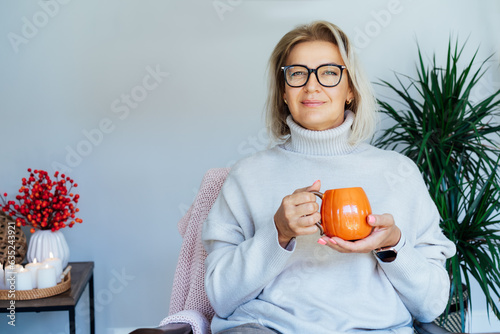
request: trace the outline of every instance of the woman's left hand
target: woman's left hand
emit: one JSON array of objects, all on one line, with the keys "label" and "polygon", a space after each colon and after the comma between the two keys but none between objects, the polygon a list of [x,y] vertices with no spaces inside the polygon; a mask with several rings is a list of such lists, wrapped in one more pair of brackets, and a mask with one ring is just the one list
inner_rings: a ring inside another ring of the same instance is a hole
[{"label": "woman's left hand", "polygon": [[367,253],[376,249],[384,247],[395,246],[399,241],[401,237],[401,231],[395,224],[393,216],[390,214],[386,214],[378,215],[372,214],[367,217],[367,223],[374,227],[373,230],[369,236],[363,239],[352,242],[353,241],[347,241],[337,237],[328,238],[327,236],[322,236],[318,242],[324,244],[337,251],[344,253]]}]

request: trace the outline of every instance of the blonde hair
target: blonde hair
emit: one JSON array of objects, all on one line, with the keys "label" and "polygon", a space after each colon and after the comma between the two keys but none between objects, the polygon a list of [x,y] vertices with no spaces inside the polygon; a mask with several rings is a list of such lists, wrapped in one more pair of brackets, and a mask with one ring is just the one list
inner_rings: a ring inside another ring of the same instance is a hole
[{"label": "blonde hair", "polygon": [[286,61],[293,47],[301,42],[320,41],[330,42],[338,46],[341,56],[347,68],[348,84],[355,96],[350,105],[345,105],[344,109],[349,109],[356,115],[352,127],[352,133],[349,141],[354,144],[371,138],[374,132],[377,120],[376,107],[376,102],[370,82],[366,78],[356,58],[353,47],[345,33],[338,26],[326,21],[315,21],[307,25],[298,26],[283,36],[272,53],[269,62],[269,92],[266,109],[267,113],[267,126],[272,138],[279,141],[284,141],[291,132],[285,120],[291,114],[283,99],[285,88],[285,82],[281,67],[286,65]]}]

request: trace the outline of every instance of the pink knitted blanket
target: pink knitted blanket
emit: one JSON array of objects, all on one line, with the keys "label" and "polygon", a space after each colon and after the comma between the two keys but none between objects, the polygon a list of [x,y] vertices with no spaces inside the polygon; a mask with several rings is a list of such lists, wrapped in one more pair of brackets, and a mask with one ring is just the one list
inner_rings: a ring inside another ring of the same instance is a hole
[{"label": "pink knitted blanket", "polygon": [[[209,302],[204,289],[204,281],[205,269],[204,262],[207,255],[201,240],[202,226],[212,206],[215,201],[229,171],[229,168],[217,168],[208,170],[203,179],[198,193],[193,203],[187,212],[178,224],[178,228],[183,240],[174,279],[169,312],[169,316],[162,321],[162,325],[168,322],[183,322],[174,320],[185,314],[193,314],[193,312],[177,314],[185,310],[194,310],[196,314],[201,313],[206,319],[205,323],[209,324],[214,314],[214,312]],[[195,326],[192,323],[193,331]]]}]

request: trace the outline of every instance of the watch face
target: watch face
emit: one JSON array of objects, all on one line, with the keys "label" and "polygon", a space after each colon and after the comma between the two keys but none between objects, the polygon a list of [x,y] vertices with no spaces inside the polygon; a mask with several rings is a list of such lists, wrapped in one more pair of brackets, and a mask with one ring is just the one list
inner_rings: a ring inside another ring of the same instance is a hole
[{"label": "watch face", "polygon": [[377,257],[382,261],[385,262],[391,262],[395,260],[397,256],[397,255],[396,251],[392,250],[387,250],[383,251],[380,251],[376,253]]}]

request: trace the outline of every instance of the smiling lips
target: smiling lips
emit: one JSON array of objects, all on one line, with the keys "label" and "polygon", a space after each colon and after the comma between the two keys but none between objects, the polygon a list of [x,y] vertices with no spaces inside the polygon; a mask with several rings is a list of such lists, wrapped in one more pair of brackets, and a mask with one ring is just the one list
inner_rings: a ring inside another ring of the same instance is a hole
[{"label": "smiling lips", "polygon": [[318,107],[324,104],[324,102],[323,101],[315,100],[305,100],[301,102],[304,106],[309,107]]}]

